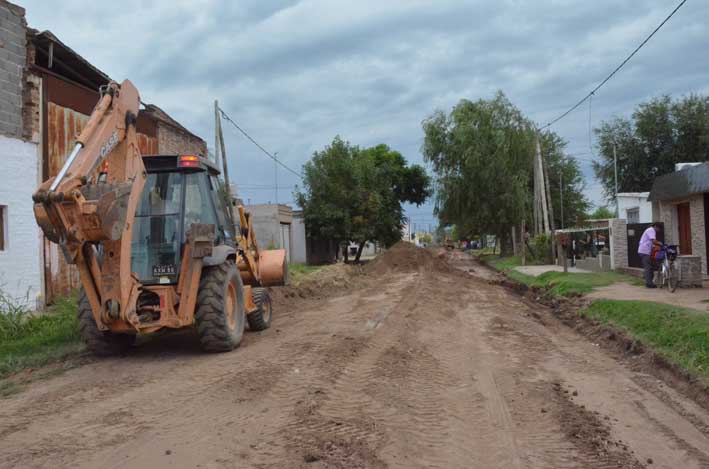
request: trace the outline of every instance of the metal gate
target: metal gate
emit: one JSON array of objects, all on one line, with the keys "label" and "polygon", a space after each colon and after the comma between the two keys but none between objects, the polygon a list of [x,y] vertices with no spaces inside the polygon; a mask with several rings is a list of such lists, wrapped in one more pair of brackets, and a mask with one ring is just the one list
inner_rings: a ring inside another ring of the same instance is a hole
[{"label": "metal gate", "polygon": [[[638,252],[639,242],[645,230],[653,224],[651,223],[639,223],[635,224],[627,224],[627,245],[628,265],[631,267],[642,268],[642,263]],[[665,243],[664,242],[664,224],[663,227],[657,234],[658,241]]]}]

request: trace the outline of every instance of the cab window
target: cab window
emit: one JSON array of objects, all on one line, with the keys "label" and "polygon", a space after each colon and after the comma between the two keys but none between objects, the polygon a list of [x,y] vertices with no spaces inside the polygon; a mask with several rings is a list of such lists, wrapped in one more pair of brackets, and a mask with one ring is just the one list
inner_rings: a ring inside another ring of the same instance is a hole
[{"label": "cab window", "polygon": [[[185,205],[184,224],[185,236],[193,223],[218,225],[212,201],[206,179],[203,177],[204,173],[189,173],[185,175]],[[217,243],[221,237],[217,232]]]}]

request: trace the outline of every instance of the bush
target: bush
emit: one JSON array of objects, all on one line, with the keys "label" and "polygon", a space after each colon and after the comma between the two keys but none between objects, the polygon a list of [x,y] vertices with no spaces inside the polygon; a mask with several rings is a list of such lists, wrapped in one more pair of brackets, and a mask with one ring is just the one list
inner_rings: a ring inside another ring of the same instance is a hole
[{"label": "bush", "polygon": [[536,263],[550,264],[554,262],[551,255],[551,249],[552,237],[545,234],[540,234],[532,238],[530,245],[532,251],[531,253],[532,261]]}]

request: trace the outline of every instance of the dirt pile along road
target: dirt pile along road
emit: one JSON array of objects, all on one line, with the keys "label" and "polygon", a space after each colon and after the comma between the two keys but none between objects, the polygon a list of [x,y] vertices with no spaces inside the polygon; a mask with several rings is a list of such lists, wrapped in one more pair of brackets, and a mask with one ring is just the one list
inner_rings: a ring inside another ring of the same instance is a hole
[{"label": "dirt pile along road", "polygon": [[[552,318],[547,311],[484,279],[490,273],[460,253],[442,255],[399,245],[360,270],[341,266],[331,282],[324,273],[314,288],[306,284],[280,292],[273,327],[262,333],[247,334],[243,347],[232,353],[205,356],[191,337],[167,337],[139,347],[127,357],[96,361],[47,381],[34,383],[27,391],[0,402],[0,467],[182,467],[381,468],[385,467],[496,468],[709,468],[709,416],[706,411],[647,374],[639,373]],[[297,288],[316,289],[318,298],[300,297]]]}]

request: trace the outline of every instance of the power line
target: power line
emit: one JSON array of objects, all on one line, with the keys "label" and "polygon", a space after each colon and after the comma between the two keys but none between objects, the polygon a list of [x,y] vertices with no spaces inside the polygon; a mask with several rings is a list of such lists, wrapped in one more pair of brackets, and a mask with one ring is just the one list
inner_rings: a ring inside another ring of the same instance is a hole
[{"label": "power line", "polygon": [[670,19],[671,19],[678,10],[685,4],[687,0],[682,0],[679,4],[654,30],[626,59],[597,86],[573,106],[562,114],[541,128],[540,130],[548,128],[571,113],[587,100],[617,73],[665,24]]},{"label": "power line", "polygon": [[285,169],[289,171],[302,179],[303,175],[295,170],[289,167],[279,160],[255,140],[244,130],[234,121],[227,115],[223,109],[219,108],[219,110],[223,118],[229,122],[240,132],[257,147],[265,154],[274,161]]}]

